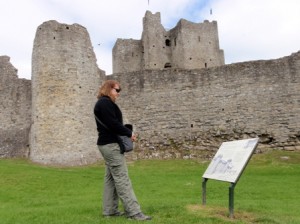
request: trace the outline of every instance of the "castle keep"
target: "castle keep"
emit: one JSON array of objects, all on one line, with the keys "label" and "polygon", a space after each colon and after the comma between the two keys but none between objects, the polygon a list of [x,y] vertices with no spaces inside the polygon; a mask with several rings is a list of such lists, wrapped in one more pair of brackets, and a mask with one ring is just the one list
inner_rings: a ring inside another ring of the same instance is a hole
[{"label": "castle keep", "polygon": [[140,135],[134,151],[126,155],[132,159],[163,158],[193,158],[213,155],[222,142],[253,137],[260,137],[259,152],[265,149],[300,150],[300,52],[274,60],[262,60],[224,65],[224,56],[218,45],[217,26],[216,22],[207,22],[196,24],[181,19],[176,27],[166,32],[160,23],[160,14],[147,12],[144,19],[144,28],[141,40],[117,40],[113,50],[114,74],[107,76],[97,67],[96,59],[87,30],[78,24],[69,25],[51,21],[45,22],[37,28],[32,55],[32,80],[18,79],[16,68],[11,64],[8,56],[0,56],[0,157],[26,157],[37,163],[68,166],[89,164],[101,159],[96,144],[97,136],[93,110],[99,85],[106,79],[115,79],[120,81],[122,89],[118,104],[122,109],[125,122],[133,124],[135,132]]},{"label": "castle keep", "polygon": [[206,20],[204,23],[195,23],[182,19],[178,23],[175,28],[168,31],[165,30],[161,23],[160,13],[152,14],[151,12],[147,11],[143,20],[143,31],[141,40],[125,39],[117,39],[117,40],[113,49],[113,73],[137,71],[141,70],[152,69],[174,68],[189,69],[205,68],[224,65],[224,55],[223,50],[220,50],[219,45],[217,23],[216,21],[210,22]]}]

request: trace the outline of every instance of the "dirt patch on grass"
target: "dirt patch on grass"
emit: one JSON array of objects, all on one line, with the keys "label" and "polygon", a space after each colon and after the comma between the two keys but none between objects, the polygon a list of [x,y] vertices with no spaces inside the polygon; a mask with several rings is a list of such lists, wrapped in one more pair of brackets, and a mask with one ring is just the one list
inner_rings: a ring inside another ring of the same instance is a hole
[{"label": "dirt patch on grass", "polygon": [[234,217],[229,217],[229,212],[228,208],[214,206],[194,205],[188,205],[186,208],[188,211],[194,214],[198,214],[203,217],[204,216],[212,218],[215,218],[229,222],[231,221],[233,223],[237,222],[250,223],[255,223],[257,219],[257,217],[253,214],[248,212],[242,211],[234,211]]}]

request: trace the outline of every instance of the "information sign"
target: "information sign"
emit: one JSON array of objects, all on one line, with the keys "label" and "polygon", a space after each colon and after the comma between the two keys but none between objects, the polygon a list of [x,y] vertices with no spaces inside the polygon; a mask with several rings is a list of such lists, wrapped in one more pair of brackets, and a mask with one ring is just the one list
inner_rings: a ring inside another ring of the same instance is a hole
[{"label": "information sign", "polygon": [[254,151],[257,146],[259,138],[250,138],[252,139],[239,140],[227,142],[223,142],[202,177],[208,179],[213,179],[227,182],[236,183],[246,166]]}]

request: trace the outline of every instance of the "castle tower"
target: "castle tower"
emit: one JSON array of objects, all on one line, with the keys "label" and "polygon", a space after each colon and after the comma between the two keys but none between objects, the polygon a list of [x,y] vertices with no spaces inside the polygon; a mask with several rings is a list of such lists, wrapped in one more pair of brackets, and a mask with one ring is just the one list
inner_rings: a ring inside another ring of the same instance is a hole
[{"label": "castle tower", "polygon": [[171,55],[170,46],[168,42],[170,38],[168,32],[164,28],[161,23],[161,18],[159,12],[153,14],[149,11],[147,11],[143,20],[143,24],[142,43],[144,50],[144,60],[143,69],[160,69],[164,68],[165,64],[170,62]]},{"label": "castle tower", "polygon": [[87,30],[83,27],[77,24],[69,25],[65,24],[61,24],[55,21],[48,21],[39,26],[37,30],[34,42],[32,57],[32,125],[30,137],[30,159],[35,162],[52,165],[82,165],[94,162],[98,160],[100,156],[96,146],[96,142],[97,136],[93,110],[99,86],[105,75],[103,71],[99,70],[96,63],[96,59]]},{"label": "castle tower", "polygon": [[224,53],[219,47],[219,41],[217,23],[216,21],[210,22],[206,20],[202,23],[195,23],[187,21],[188,20],[181,19],[176,26],[176,27],[170,30],[170,45],[172,53],[172,67],[188,69],[205,68],[211,67],[220,66],[225,64]]},{"label": "castle tower", "polygon": [[161,69],[168,68],[195,69],[212,67],[224,65],[225,64],[224,53],[219,47],[219,41],[217,23],[216,21],[210,22],[206,20],[204,23],[195,23],[182,19],[177,24],[174,28],[168,31],[162,26],[160,14],[159,12],[153,14],[149,11],[147,11],[143,20],[143,31],[141,40],[133,40],[119,39],[117,40],[113,50],[113,73],[136,71],[148,69]]},{"label": "castle tower", "polygon": [[142,69],[143,48],[141,42],[142,41],[130,39],[129,40],[125,39],[122,39],[118,38],[113,48],[112,52],[113,58],[112,62],[113,68],[113,72],[116,73],[122,72],[137,71],[142,70]]}]

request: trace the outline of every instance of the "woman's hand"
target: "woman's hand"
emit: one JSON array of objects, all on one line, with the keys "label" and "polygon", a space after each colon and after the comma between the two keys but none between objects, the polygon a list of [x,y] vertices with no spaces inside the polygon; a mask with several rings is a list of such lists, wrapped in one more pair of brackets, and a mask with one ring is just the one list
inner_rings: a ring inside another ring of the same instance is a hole
[{"label": "woman's hand", "polygon": [[132,132],[131,140],[134,142],[137,140],[138,136],[137,134],[133,133]]}]

